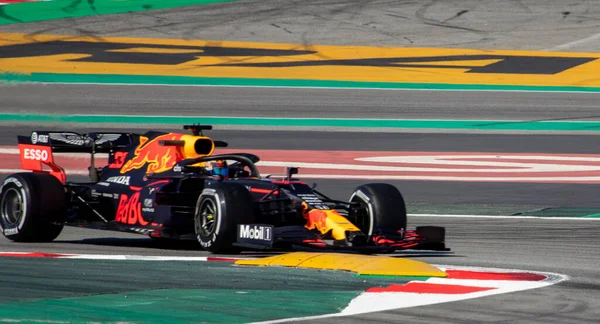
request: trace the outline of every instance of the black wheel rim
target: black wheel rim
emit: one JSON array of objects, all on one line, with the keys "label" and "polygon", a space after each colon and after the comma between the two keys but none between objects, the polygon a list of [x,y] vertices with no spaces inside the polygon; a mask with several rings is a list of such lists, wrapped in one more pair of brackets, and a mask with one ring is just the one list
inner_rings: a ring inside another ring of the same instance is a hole
[{"label": "black wheel rim", "polygon": [[200,206],[199,213],[199,219],[200,221],[198,225],[200,231],[204,236],[208,236],[214,233],[216,226],[217,216],[218,218],[216,205],[212,199],[204,199]]},{"label": "black wheel rim", "polygon": [[11,227],[16,225],[20,223],[24,215],[25,210],[22,197],[20,192],[13,188],[9,188],[5,193],[2,200],[1,210],[1,214],[3,222],[5,227]]},{"label": "black wheel rim", "polygon": [[368,231],[370,226],[370,221],[368,205],[361,199],[357,197],[353,197],[350,202],[353,203],[359,203],[360,207],[355,209],[353,213],[353,224],[357,226],[362,232],[368,235]]}]

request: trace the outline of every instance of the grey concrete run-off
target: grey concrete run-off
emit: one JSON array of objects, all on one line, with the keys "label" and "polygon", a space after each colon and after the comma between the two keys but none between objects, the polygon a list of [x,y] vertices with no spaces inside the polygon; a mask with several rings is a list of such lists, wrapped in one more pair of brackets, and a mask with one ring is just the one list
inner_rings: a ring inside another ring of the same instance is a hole
[{"label": "grey concrete run-off", "polygon": [[496,0],[402,1],[376,0],[368,1],[310,0],[306,1],[248,0],[234,3],[187,7],[166,10],[141,12],[125,15],[114,15],[1,26],[0,31],[15,32],[74,35],[139,37],[271,42],[301,44],[306,46],[319,44],[332,45],[353,45],[407,47],[432,47],[593,52],[600,50],[600,2],[592,0],[586,1]]}]

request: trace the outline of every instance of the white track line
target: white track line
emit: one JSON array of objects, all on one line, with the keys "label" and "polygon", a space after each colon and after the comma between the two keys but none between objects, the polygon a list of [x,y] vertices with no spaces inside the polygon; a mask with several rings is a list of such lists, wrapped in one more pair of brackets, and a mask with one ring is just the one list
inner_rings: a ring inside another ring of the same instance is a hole
[{"label": "white track line", "polygon": [[[256,257],[222,257],[200,256],[196,257],[192,256],[156,256],[134,255],[101,254],[89,254],[49,253],[54,256],[50,256],[38,257],[41,258],[66,259],[76,259],[99,260],[124,260],[128,261],[132,260],[139,261],[210,261],[218,261],[229,260],[233,261],[237,260],[254,259]],[[23,256],[30,255],[37,252],[24,252],[0,251],[0,254],[6,255]]]},{"label": "white track line", "polygon": [[591,36],[574,41],[573,41],[560,45],[545,49],[542,51],[557,51],[569,49],[582,45],[596,41],[600,40],[600,33]]}]

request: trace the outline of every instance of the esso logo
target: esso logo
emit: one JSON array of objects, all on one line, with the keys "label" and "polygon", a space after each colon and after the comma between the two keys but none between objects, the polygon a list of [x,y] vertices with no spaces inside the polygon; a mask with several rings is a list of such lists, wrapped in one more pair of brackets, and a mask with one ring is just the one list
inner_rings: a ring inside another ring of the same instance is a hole
[{"label": "esso logo", "polygon": [[29,160],[43,161],[47,161],[49,157],[49,153],[47,150],[37,149],[24,149],[24,159]]}]

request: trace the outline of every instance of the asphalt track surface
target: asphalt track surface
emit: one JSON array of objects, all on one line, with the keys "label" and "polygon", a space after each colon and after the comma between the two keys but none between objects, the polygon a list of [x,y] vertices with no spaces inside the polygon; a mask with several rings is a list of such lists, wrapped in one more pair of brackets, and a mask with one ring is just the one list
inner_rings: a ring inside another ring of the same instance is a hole
[{"label": "asphalt track surface", "polygon": [[119,114],[221,116],[264,117],[300,117],[323,118],[328,117],[414,119],[481,119],[537,121],[542,120],[560,120],[567,121],[600,120],[597,100],[599,94],[587,93],[495,92],[465,91],[429,91],[344,89],[301,89],[167,86],[78,85],[56,84],[10,84],[0,87],[0,97],[2,101],[2,112],[74,114],[86,113],[93,114]]},{"label": "asphalt track surface", "polygon": [[[119,15],[1,27],[2,31],[88,35],[268,41],[305,44],[421,46],[582,51],[598,51],[598,4],[592,1],[546,4],[542,1],[438,1],[416,2],[379,1],[243,1],[239,3],[215,5],[194,10],[188,8],[132,14],[125,20]],[[596,94],[586,94],[396,91],[283,90],[167,87],[117,87],[85,85],[63,87],[65,94],[48,86],[22,86],[0,87],[3,111],[112,113],[129,103],[132,113],[154,101],[158,104],[149,108],[175,114],[225,114],[228,106],[234,115],[269,116],[279,113],[285,116],[357,116],[407,118],[466,118],[595,120],[600,113]],[[448,242],[455,252],[454,256],[418,258],[431,263],[486,266],[559,272],[571,276],[570,280],[551,287],[472,300],[324,321],[328,323],[399,322],[424,323],[438,322],[593,323],[600,317],[598,266],[600,258],[596,243],[600,233],[598,222],[584,220],[412,218],[410,225],[433,224],[447,226]],[[575,135],[501,135],[437,134],[291,133],[224,132],[237,147],[294,148],[313,145],[317,149],[349,149],[361,145],[373,145],[369,149],[493,150],[559,153],[597,153],[598,137]],[[598,205],[596,185],[491,184],[404,182],[401,187],[410,202],[448,203],[549,204],[579,206]],[[0,250],[163,255],[204,255],[193,249],[159,249],[148,239],[137,236],[68,228],[55,243],[43,245],[19,245],[0,239]],[[345,181],[325,181],[320,184],[345,196],[356,183]],[[9,144],[17,129],[2,126],[2,143]],[[48,91],[36,98],[39,91]]]}]

